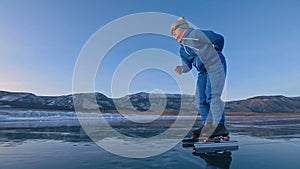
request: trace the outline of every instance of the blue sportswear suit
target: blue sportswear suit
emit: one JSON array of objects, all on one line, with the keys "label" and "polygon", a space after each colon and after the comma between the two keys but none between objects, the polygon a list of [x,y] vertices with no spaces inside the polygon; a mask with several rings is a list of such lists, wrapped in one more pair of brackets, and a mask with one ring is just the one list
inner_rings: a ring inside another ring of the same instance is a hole
[{"label": "blue sportswear suit", "polygon": [[222,93],[225,81],[226,73],[226,61],[224,56],[222,52],[224,44],[224,37],[211,31],[206,31],[196,30],[189,27],[185,33],[181,42],[180,54],[182,62],[182,72],[185,73],[189,72],[192,68],[192,64],[198,71],[198,76],[195,96],[199,111],[203,121],[207,123],[224,124],[225,122],[224,104],[220,98]]}]

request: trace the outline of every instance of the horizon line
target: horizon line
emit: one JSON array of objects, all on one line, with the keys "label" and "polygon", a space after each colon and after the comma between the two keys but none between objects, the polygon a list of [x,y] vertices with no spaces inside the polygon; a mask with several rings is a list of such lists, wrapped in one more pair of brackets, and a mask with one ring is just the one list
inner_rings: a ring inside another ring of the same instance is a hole
[{"label": "horizon line", "polygon": [[[80,94],[85,94],[98,93],[103,95],[109,98],[113,99],[120,98],[124,97],[141,93],[152,94],[164,94],[169,95],[167,94],[174,95],[184,95],[195,96],[194,94],[178,93],[153,93],[144,91],[140,91],[135,93],[131,93],[123,96],[115,97],[110,97],[105,94],[102,92],[97,91],[91,92],[70,93],[66,94],[64,94],[48,95],[38,94],[33,92],[27,91],[18,91],[4,90],[0,90],[0,92],[4,92],[18,94],[32,94],[39,97],[57,97],[73,95]],[[266,95],[262,94],[264,95],[255,95],[243,98],[230,100],[226,100],[225,102],[232,101],[246,100],[251,98],[262,97],[276,97],[280,96],[284,97],[293,98],[300,97],[300,95],[296,96],[288,96],[281,94],[274,94]]]}]

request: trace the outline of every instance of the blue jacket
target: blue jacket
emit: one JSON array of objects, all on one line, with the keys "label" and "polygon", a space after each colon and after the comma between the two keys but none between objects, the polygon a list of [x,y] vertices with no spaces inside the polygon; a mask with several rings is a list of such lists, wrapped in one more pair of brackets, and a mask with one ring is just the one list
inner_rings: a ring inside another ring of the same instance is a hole
[{"label": "blue jacket", "polygon": [[[206,72],[206,69],[204,65],[202,60],[195,51],[199,50],[197,47],[196,49],[197,43],[207,44],[212,46],[218,54],[219,57],[221,61],[224,61],[225,59],[222,53],[221,53],[223,49],[224,43],[224,37],[221,35],[217,34],[212,31],[204,31],[196,30],[192,28],[189,28],[186,32],[183,39],[185,39],[181,43],[180,54],[182,62],[183,73],[185,73],[191,70],[192,69],[192,65],[200,72]],[[205,60],[206,56],[202,56],[205,58],[203,59],[207,66],[208,65],[209,65],[207,60],[211,60],[208,62],[212,62],[210,61],[215,59],[213,58],[208,58]],[[189,45],[184,42],[188,40],[197,41],[193,43]],[[197,36],[197,32],[200,35],[204,33],[204,36]],[[202,53],[201,53],[201,55],[207,55]],[[194,35],[196,32],[196,36]],[[195,38],[199,38],[197,39],[195,40]]]}]

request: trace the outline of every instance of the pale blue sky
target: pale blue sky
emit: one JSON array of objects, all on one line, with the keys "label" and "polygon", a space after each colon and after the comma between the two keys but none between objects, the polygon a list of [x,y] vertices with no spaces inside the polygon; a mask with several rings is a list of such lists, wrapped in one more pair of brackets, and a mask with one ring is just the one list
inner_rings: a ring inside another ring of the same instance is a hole
[{"label": "pale blue sky", "polygon": [[[55,0],[0,0],[0,90],[31,92],[40,95],[55,95],[70,94],[72,90],[72,79],[75,63],[81,49],[91,35],[104,25],[120,17],[139,12],[161,12],[179,16],[184,16],[192,23],[203,29],[210,29],[223,35],[226,41],[224,51],[228,64],[227,91],[226,100],[233,100],[260,95],[273,95],[300,96],[300,55],[297,48],[300,43],[300,35],[299,31],[300,23],[300,0],[255,0],[249,1],[231,0],[227,1],[221,0],[198,0],[190,1],[174,0],[170,1],[152,0],[145,1],[135,0],[126,0],[122,1],[112,0],[89,1]],[[121,43],[110,51],[105,61],[105,66],[100,68],[96,81],[96,90],[110,96],[110,85],[109,81],[115,68],[124,58],[137,50],[148,48],[163,48],[177,55],[179,46],[176,41],[170,38],[151,35],[146,35],[142,37],[132,37]],[[170,92],[177,92],[177,88],[171,85],[175,82],[162,72],[147,71],[139,74],[132,82],[130,89],[131,94],[142,90],[148,92],[158,88]]]}]

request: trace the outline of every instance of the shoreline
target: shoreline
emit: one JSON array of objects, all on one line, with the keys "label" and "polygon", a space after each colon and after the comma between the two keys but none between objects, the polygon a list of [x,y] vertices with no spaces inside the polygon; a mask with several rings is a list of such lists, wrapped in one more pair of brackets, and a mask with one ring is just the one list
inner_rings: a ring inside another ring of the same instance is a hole
[{"label": "shoreline", "polygon": [[[103,114],[112,114],[133,115],[153,115],[172,116],[178,116],[179,112],[180,111],[174,110],[165,110],[161,112],[147,111],[137,111],[123,110],[119,111],[115,110],[103,110],[105,111],[97,110],[88,110],[78,111],[56,110],[50,109],[52,110],[46,109],[33,109],[13,108],[0,108],[0,114],[1,116],[1,112],[6,112],[7,110],[7,113],[12,111],[35,112],[41,111],[42,112],[51,112],[56,113],[54,112],[69,113],[78,113],[76,112],[83,113],[99,113],[99,112]],[[253,112],[225,112],[226,117],[227,116],[242,116],[249,117],[247,116],[267,117],[267,116],[274,117],[300,117],[300,112],[293,112],[295,113],[287,112],[271,112],[267,113]],[[182,110],[181,115],[182,116],[200,116],[197,112],[183,111]]]},{"label": "shoreline", "polygon": [[269,117],[267,116],[276,117],[300,117],[300,113],[265,113],[249,112],[225,112],[225,115],[228,116],[254,116]]}]

